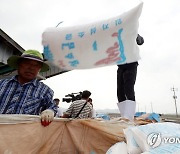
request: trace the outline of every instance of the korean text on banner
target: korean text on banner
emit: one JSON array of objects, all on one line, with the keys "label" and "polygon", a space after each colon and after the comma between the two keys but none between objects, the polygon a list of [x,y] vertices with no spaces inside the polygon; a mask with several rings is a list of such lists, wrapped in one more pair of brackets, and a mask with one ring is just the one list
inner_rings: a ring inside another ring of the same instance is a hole
[{"label": "korean text on banner", "polygon": [[77,26],[71,27],[49,28],[44,31],[42,37],[42,43],[44,48],[44,52],[45,58],[49,61],[53,63],[60,68],[67,70],[92,68],[105,66],[110,65],[115,65],[133,62],[140,59],[139,53],[139,49],[136,43],[136,39],[138,31],[138,20],[140,16],[142,9],[143,3],[141,2],[134,7],[118,16],[110,18],[106,20],[96,22]]}]

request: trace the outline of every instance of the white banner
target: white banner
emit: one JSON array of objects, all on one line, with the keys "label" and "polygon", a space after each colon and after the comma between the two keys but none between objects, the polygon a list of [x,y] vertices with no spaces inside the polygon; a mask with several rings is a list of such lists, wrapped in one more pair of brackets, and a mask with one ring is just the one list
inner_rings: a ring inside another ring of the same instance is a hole
[{"label": "white banner", "polygon": [[102,21],[71,27],[49,28],[43,32],[42,38],[42,42],[44,49],[44,54],[46,59],[62,69],[70,70],[77,69],[83,69],[99,67],[110,65],[115,65],[133,62],[140,59],[139,53],[139,49],[136,43],[136,39],[138,32],[138,20],[140,16],[142,9],[143,4],[141,1],[139,4],[127,11],[117,16]]}]

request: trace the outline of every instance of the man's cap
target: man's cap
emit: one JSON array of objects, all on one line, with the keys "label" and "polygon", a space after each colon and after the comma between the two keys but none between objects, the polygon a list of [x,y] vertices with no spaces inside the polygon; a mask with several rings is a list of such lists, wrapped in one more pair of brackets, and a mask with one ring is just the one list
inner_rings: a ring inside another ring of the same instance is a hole
[{"label": "man's cap", "polygon": [[21,59],[29,59],[41,62],[43,64],[40,72],[45,72],[49,70],[49,65],[45,63],[44,58],[43,60],[43,56],[39,51],[35,50],[27,50],[20,56],[14,55],[8,58],[7,62],[9,66],[15,69],[18,69],[18,61]]}]

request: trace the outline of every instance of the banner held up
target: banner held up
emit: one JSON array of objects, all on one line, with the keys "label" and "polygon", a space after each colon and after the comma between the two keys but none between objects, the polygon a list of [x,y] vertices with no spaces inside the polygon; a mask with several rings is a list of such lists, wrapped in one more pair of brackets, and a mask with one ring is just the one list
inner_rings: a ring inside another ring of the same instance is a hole
[{"label": "banner held up", "polygon": [[42,38],[42,42],[44,49],[44,54],[46,59],[62,69],[68,70],[79,69],[85,69],[105,66],[110,65],[117,65],[136,61],[140,59],[139,53],[139,49],[136,43],[136,39],[138,32],[138,20],[140,16],[142,9],[143,4],[141,1],[138,5],[123,13],[118,16],[114,17],[101,21],[82,25],[71,27],[49,28],[43,32]]}]

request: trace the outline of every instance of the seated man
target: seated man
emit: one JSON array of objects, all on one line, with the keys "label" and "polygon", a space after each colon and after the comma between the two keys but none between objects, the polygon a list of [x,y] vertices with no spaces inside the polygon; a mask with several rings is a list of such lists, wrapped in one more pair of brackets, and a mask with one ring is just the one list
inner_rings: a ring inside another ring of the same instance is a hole
[{"label": "seated man", "polygon": [[72,103],[65,113],[64,112],[63,118],[71,118],[69,117],[74,118],[80,119],[87,118],[91,118],[92,116],[92,111],[93,107],[92,106],[88,101],[89,98],[91,94],[91,92],[86,90],[82,92],[82,96],[81,100],[77,100],[73,102]]},{"label": "seated man", "polygon": [[57,111],[56,106],[53,102],[53,96],[54,92],[48,86],[36,79],[37,75],[40,71],[44,72],[49,70],[49,66],[44,62],[43,57],[41,53],[35,50],[27,50],[20,56],[18,56],[14,55],[9,58],[7,62],[10,67],[17,69],[18,75],[11,77],[13,78],[0,80],[0,114],[24,114],[37,115],[41,115],[41,122],[43,126],[46,126],[50,124],[54,117]]}]

